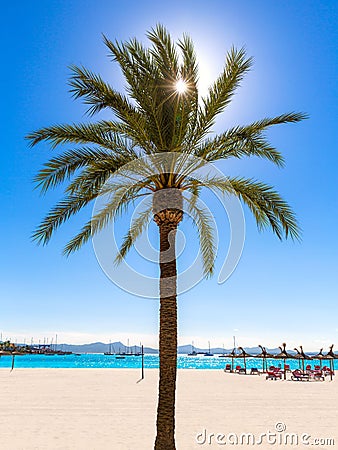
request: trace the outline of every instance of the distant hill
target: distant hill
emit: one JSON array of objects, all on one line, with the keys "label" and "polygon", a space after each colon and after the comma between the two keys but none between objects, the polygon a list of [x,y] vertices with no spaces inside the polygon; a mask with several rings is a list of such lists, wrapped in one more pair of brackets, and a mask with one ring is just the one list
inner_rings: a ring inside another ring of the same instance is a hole
[{"label": "distant hill", "polygon": [[[213,347],[210,348],[211,353],[216,354],[224,354],[222,353],[229,354],[233,349],[234,348],[229,349],[225,349],[218,347],[215,348]],[[248,353],[253,355],[261,353],[261,351],[260,347],[244,347],[244,350]],[[190,345],[183,345],[178,347],[178,353],[184,353],[186,354],[191,352],[192,350],[192,346]],[[204,353],[209,351],[209,349],[207,348],[202,348],[194,347],[194,350],[198,353]],[[272,349],[267,349],[267,352],[272,354],[276,354],[280,352],[279,348],[274,348]]]},{"label": "distant hill", "polygon": [[[142,351],[140,346],[131,346],[127,347],[120,341],[109,344],[98,342],[87,344],[78,345],[66,344],[57,344],[57,350],[68,351],[75,353],[104,353],[110,351],[114,353],[124,352],[133,353]],[[148,347],[144,347],[144,353],[150,354],[154,354],[158,353],[158,350]]]},{"label": "distant hill", "polygon": [[[68,351],[76,353],[102,353],[110,351],[114,353],[124,352],[133,353],[142,351],[140,346],[127,346],[119,341],[109,344],[98,342],[80,345],[64,344],[57,344],[57,350]],[[178,347],[178,354],[189,354],[192,350],[192,346],[190,345],[183,345]],[[231,353],[232,349],[225,349],[218,347],[210,349],[213,354]],[[261,352],[260,347],[244,347],[245,351],[250,354],[257,354]],[[158,354],[158,350],[150,347],[144,347],[144,353],[149,354]],[[209,348],[202,348],[194,347],[194,351],[203,353],[208,352]],[[280,352],[278,348],[273,349],[267,349],[268,353],[276,354]],[[290,353],[294,353],[292,350]]]}]

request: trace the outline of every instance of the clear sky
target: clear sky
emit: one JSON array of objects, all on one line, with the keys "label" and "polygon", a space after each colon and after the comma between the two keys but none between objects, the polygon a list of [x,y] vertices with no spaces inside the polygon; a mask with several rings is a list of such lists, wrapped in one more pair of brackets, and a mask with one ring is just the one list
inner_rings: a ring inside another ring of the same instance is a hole
[{"label": "clear sky", "polygon": [[[208,1],[195,0],[162,2],[152,1],[35,0],[8,2],[2,5],[1,32],[2,69],[0,74],[2,87],[1,134],[1,298],[0,330],[4,338],[38,340],[58,334],[60,342],[81,343],[112,339],[157,346],[158,301],[131,296],[113,285],[102,271],[97,261],[91,243],[66,260],[61,254],[63,246],[90,216],[89,209],[61,228],[47,247],[38,247],[30,239],[31,233],[47,211],[61,196],[60,189],[42,198],[34,188],[32,179],[42,165],[53,154],[46,143],[30,150],[24,137],[28,132],[51,124],[83,121],[85,108],[79,101],[73,101],[68,92],[67,81],[70,64],[84,65],[97,72],[119,89],[123,89],[120,72],[107,57],[107,51],[102,42],[102,33],[113,39],[123,40],[133,36],[143,40],[146,31],[159,22],[165,25],[176,38],[187,32],[194,39],[200,62],[202,92],[223,67],[225,51],[232,45],[246,47],[248,54],[254,56],[254,66],[243,82],[231,106],[219,118],[214,131],[221,131],[229,126],[291,111],[307,112],[310,118],[302,123],[279,126],[269,132],[269,139],[286,157],[286,167],[282,170],[257,159],[237,161],[221,167],[225,172],[257,178],[274,185],[293,207],[303,230],[302,243],[281,242],[269,232],[259,233],[253,220],[246,209],[246,240],[241,260],[236,270],[226,283],[219,285],[216,277],[202,282],[179,298],[179,343],[184,344],[194,341],[196,346],[205,346],[208,340],[215,346],[231,347],[234,333],[239,344],[248,346],[260,344],[275,347],[285,340],[289,347],[301,344],[312,350],[338,341],[337,249],[338,77],[338,3],[332,0],[298,0],[273,2],[268,0]],[[224,232],[221,241],[221,256],[227,246],[228,228],[218,224]]]}]

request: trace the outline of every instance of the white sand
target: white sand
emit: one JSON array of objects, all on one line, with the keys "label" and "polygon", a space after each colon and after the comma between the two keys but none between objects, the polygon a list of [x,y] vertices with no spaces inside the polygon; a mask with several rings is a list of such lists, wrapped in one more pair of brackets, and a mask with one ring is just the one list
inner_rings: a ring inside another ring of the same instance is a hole
[{"label": "white sand", "polygon": [[[157,370],[146,370],[144,380],[138,384],[139,371],[120,369],[16,369],[11,373],[6,369],[0,369],[1,388],[0,395],[0,450],[47,450],[51,449],[74,450],[152,450],[154,442],[157,395]],[[338,447],[338,381],[312,382],[266,381],[264,377],[226,374],[218,370],[178,370],[176,437],[177,450],[231,448],[330,448]],[[337,445],[300,445],[296,447],[268,444],[239,446],[218,444],[212,436],[212,444],[199,445],[196,441],[196,435],[206,429],[208,434],[250,433],[257,434],[273,430],[277,421],[286,424],[287,432],[311,434],[310,444],[313,438],[334,438]]]}]

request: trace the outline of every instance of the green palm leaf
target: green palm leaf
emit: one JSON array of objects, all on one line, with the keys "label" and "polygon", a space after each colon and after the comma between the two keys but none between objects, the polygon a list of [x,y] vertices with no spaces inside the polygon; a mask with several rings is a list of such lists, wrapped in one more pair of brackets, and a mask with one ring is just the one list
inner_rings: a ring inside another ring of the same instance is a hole
[{"label": "green palm leaf", "polygon": [[217,251],[215,240],[215,232],[212,217],[206,208],[199,206],[195,198],[188,198],[184,197],[188,205],[188,210],[198,234],[203,265],[204,275],[208,277],[213,275],[214,268],[214,264]]},{"label": "green palm leaf", "polygon": [[198,132],[195,136],[194,143],[198,143],[206,134],[208,132],[215,122],[216,116],[221,113],[230,102],[233,95],[242,80],[244,75],[250,68],[252,64],[252,58],[247,58],[244,48],[238,50],[232,47],[226,56],[226,63],[223,71],[216,81],[209,89],[208,95],[202,99],[203,105],[200,111]]},{"label": "green palm leaf", "polygon": [[116,257],[115,262],[120,263],[125,257],[134,244],[138,237],[144,232],[152,218],[152,205],[143,211],[137,215],[137,216],[133,221],[128,232],[123,239],[119,252]]},{"label": "green palm leaf", "polygon": [[258,228],[261,230],[270,226],[272,230],[280,240],[290,237],[297,240],[300,240],[300,232],[296,218],[291,208],[286,201],[282,199],[278,193],[270,186],[252,179],[238,178],[220,178],[214,177],[210,178],[206,178],[201,182],[201,186],[207,187],[212,190],[216,189],[223,193],[234,195],[241,199],[249,208],[253,214],[256,220]]},{"label": "green palm leaf", "polygon": [[69,179],[76,171],[97,161],[111,159],[112,166],[113,168],[116,164],[115,160],[110,153],[103,149],[86,147],[70,150],[63,153],[63,154],[51,159],[45,164],[43,169],[37,174],[34,180],[43,193],[44,193]]}]

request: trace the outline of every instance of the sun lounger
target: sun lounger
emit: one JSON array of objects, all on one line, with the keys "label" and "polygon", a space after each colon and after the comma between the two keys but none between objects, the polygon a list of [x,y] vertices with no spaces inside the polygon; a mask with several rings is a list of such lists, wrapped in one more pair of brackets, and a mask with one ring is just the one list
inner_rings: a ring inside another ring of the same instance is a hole
[{"label": "sun lounger", "polygon": [[250,375],[260,375],[260,373],[257,368],[251,368],[250,373]]},{"label": "sun lounger", "polygon": [[310,375],[311,379],[313,379],[315,381],[325,381],[325,378],[321,370],[314,370]]},{"label": "sun lounger", "polygon": [[323,375],[325,376],[329,376],[334,375],[334,373],[330,368],[325,366],[323,369]]},{"label": "sun lounger", "polygon": [[292,373],[291,379],[294,381],[309,381],[310,379],[310,375],[308,373],[304,373],[299,370],[296,370],[292,372]]},{"label": "sun lounger", "polygon": [[237,365],[235,369],[235,373],[242,374],[246,374],[246,369],[242,367],[239,365]]},{"label": "sun lounger", "polygon": [[282,379],[282,372],[278,370],[274,370],[270,371],[270,369],[267,373],[266,378],[266,380],[270,379],[271,380],[275,380]]}]

